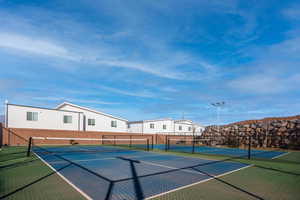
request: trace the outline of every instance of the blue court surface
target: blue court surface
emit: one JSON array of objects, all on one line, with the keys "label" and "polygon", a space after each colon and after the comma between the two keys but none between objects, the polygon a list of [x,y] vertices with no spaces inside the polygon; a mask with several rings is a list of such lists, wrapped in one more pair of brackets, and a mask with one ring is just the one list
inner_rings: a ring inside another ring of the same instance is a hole
[{"label": "blue court surface", "polygon": [[[213,147],[207,146],[195,146],[195,150],[194,148],[195,153],[212,154],[218,155],[222,155],[236,157],[247,157],[248,155],[248,149],[230,148]],[[286,152],[275,151],[257,150],[251,149],[251,157],[259,158],[272,159],[280,156],[286,153]],[[169,150],[172,151],[183,152],[187,152],[191,153],[192,151],[192,146],[184,145],[171,145]],[[165,145],[156,145],[153,147],[159,149],[163,150],[165,149]]]},{"label": "blue court surface", "polygon": [[[88,199],[113,200],[124,200],[149,199],[167,192],[180,189],[189,185],[206,181],[216,176],[220,176],[250,166],[245,164],[234,162],[209,160],[196,158],[154,153],[152,152],[122,149],[119,152],[115,147],[100,146],[98,147],[85,147],[79,150],[92,150],[101,148],[104,152],[75,152],[69,151],[70,147],[47,147],[46,149],[34,148],[33,150],[48,166],[57,171],[62,178],[76,189]],[[61,153],[50,154],[49,151]],[[76,147],[71,147],[76,151]]]}]

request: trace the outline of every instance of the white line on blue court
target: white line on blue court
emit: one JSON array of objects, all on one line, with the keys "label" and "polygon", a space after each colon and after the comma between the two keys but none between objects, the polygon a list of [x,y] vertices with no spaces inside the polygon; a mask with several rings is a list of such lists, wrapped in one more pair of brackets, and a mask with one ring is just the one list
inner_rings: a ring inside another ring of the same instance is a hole
[{"label": "white line on blue court", "polygon": [[166,194],[180,190],[186,188],[202,183],[206,182],[210,180],[224,176],[235,172],[238,171],[248,168],[254,165],[249,165],[238,169],[227,172],[216,176],[211,176],[213,177],[203,180],[201,180],[201,181],[190,184],[171,190],[155,195],[145,198],[145,200],[149,200]]},{"label": "white line on blue court", "polygon": [[66,178],[59,172],[49,164],[42,158],[38,155],[35,153],[34,153],[39,159],[51,169],[56,173],[66,182],[77,191],[88,200],[93,200],[90,196],[85,193],[70,181]]}]

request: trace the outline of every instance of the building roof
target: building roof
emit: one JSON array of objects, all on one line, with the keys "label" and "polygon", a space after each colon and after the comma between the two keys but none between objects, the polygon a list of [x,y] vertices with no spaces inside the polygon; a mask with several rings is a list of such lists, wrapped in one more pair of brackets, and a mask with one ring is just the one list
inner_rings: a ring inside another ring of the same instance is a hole
[{"label": "building roof", "polygon": [[193,124],[193,121],[191,120],[181,119],[183,120],[175,120],[175,123],[190,124]]},{"label": "building roof", "polygon": [[138,123],[149,122],[164,121],[173,121],[173,119],[169,118],[163,118],[161,119],[157,119],[147,120],[133,121],[128,122],[130,123]]},{"label": "building roof", "polygon": [[67,105],[78,108],[84,110],[92,112],[98,114],[113,118],[124,121],[128,122],[127,121],[129,120],[118,117],[105,113],[98,111],[85,107],[70,103],[71,102],[64,102],[60,104],[56,107],[57,110],[61,108],[65,105]]},{"label": "building roof", "polygon": [[5,105],[10,106],[14,106],[25,107],[32,108],[41,109],[48,110],[59,111],[64,112],[79,113],[83,113],[81,112],[73,111],[65,110],[61,110],[50,108],[41,107],[35,106],[22,105],[18,104],[13,104],[9,103]]}]

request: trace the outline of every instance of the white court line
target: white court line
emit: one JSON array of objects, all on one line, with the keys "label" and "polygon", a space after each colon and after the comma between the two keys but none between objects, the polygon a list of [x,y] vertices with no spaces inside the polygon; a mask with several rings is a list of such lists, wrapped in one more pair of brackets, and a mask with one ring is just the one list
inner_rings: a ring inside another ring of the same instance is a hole
[{"label": "white court line", "polygon": [[[77,160],[73,160],[77,162],[83,162],[94,161],[101,160],[99,161],[104,160],[108,160],[119,159],[116,157],[110,157],[106,158],[101,158],[89,159]],[[141,155],[137,156],[129,156],[125,158],[136,158],[151,157],[156,157],[161,155],[150,155],[144,156],[146,155],[142,156]],[[119,157],[121,157],[120,155]]]},{"label": "white court line", "polygon": [[235,170],[224,173],[217,176],[213,176],[213,177],[190,184],[167,191],[159,194],[155,195],[145,198],[145,200],[147,200],[155,198],[172,192],[176,191],[196,185],[201,183],[206,182],[213,179],[227,175],[240,170],[248,168],[254,165],[249,165],[244,167],[243,167]]},{"label": "white court line", "polygon": [[194,174],[198,174],[198,175],[200,174],[205,175],[205,174],[200,172],[191,170],[183,169],[175,167],[173,167],[165,165],[155,163],[144,161],[140,161],[139,159],[139,162],[144,163],[150,165],[162,167],[170,169],[174,169],[180,171],[182,171]]},{"label": "white court line", "polygon": [[93,200],[92,198],[85,193],[70,181],[59,172],[49,164],[42,158],[38,155],[35,153],[34,153],[39,159],[51,169],[55,172],[66,182],[70,185],[83,196],[87,199],[89,200]]},{"label": "white court line", "polygon": [[288,152],[281,154],[270,159],[275,159],[286,155],[290,153],[291,152]]},{"label": "white court line", "polygon": [[[85,162],[94,161],[109,160],[113,160],[118,158],[114,157],[108,157],[106,158],[102,158],[86,159],[76,160],[74,159],[71,161],[76,162]],[[142,156],[141,155],[137,156],[130,156],[125,158],[138,158],[149,157],[153,157],[162,156],[160,155],[150,155],[144,156],[146,155]],[[52,161],[54,162],[50,162],[53,163],[62,163],[66,161]]]}]

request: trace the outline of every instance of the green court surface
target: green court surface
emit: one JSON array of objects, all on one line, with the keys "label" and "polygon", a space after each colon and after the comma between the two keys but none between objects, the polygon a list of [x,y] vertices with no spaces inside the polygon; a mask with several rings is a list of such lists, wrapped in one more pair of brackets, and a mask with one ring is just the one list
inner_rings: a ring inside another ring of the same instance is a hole
[{"label": "green court surface", "polygon": [[[221,156],[211,156],[198,154],[178,153],[172,153],[168,152],[167,154],[196,157],[205,159],[226,160],[230,160],[247,164],[251,164],[253,166],[219,177],[212,177],[210,180],[187,187],[181,188],[152,199],[183,199],[187,200],[210,199],[294,199],[300,199],[300,152],[291,152],[281,157],[272,160],[268,159],[254,159],[250,160],[244,159],[238,159]],[[81,199],[86,199],[56,173],[54,172],[34,155],[30,157],[26,157],[26,148],[20,147],[4,147],[0,153],[0,199]],[[155,152],[164,154],[167,152],[159,151]]]}]

